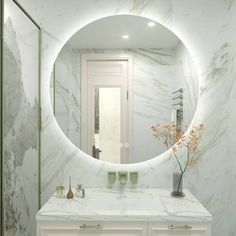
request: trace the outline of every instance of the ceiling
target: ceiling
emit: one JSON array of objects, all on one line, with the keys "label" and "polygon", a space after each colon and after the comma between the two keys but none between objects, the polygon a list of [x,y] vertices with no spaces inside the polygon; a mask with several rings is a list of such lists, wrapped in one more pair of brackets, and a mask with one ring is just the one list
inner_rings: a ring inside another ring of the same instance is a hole
[{"label": "ceiling", "polygon": [[[157,23],[152,27],[148,27],[148,23],[152,21],[144,17],[125,15],[114,16],[106,17],[91,23],[86,26],[77,32],[68,42],[73,48],[78,49],[92,48],[97,49],[114,49],[137,48],[175,48],[180,41],[174,34],[163,26]],[[122,38],[123,35],[129,35],[129,38],[127,39]]]}]

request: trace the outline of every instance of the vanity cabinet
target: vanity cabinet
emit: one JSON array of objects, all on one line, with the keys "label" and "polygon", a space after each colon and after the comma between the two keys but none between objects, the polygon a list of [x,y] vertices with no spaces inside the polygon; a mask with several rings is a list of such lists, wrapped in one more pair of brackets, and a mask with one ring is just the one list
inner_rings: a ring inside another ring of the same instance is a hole
[{"label": "vanity cabinet", "polygon": [[106,189],[86,188],[85,198],[77,198],[71,199],[59,198],[54,195],[48,201],[40,210],[36,215],[37,227],[37,236],[211,236],[211,228],[212,216],[189,191],[185,190],[185,197],[180,199],[172,198],[170,190],[160,189],[126,189],[125,191]]},{"label": "vanity cabinet", "polygon": [[117,223],[99,222],[100,223],[93,222],[69,223],[55,223],[38,224],[38,232],[37,236],[211,236],[211,230],[209,224],[188,224],[184,223],[182,224],[178,223],[178,224],[171,223],[167,224],[157,223],[149,223],[129,222],[131,223],[121,222]]}]

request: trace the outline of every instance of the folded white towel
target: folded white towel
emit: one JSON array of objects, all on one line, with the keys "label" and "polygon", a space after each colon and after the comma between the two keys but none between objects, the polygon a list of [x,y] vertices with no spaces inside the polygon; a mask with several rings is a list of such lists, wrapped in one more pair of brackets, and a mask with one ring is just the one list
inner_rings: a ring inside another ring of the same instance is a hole
[{"label": "folded white towel", "polygon": [[176,124],[177,124],[177,110],[175,109],[173,109],[171,113],[171,118],[170,119],[171,123]]},{"label": "folded white towel", "polygon": [[94,134],[94,144],[96,148],[100,148],[100,143],[99,140],[100,142],[99,138],[99,134]]}]

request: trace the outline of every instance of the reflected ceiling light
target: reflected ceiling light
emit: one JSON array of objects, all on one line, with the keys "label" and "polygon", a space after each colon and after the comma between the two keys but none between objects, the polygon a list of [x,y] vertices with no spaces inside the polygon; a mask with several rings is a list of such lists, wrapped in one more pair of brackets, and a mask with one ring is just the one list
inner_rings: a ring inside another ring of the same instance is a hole
[{"label": "reflected ceiling light", "polygon": [[129,35],[127,34],[126,34],[121,37],[124,39],[129,39]]},{"label": "reflected ceiling light", "polygon": [[157,24],[154,22],[149,22],[148,25],[148,27],[153,27]]}]

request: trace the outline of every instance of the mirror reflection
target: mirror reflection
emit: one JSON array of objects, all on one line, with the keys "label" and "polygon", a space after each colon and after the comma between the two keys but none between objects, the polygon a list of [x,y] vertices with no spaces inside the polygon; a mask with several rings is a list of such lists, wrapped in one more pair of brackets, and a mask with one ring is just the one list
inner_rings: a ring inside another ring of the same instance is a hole
[{"label": "mirror reflection", "polygon": [[59,125],[68,138],[79,148],[94,158],[105,161],[116,163],[134,163],[144,161],[157,156],[165,151],[164,147],[153,137],[151,127],[157,124],[179,124],[184,131],[189,125],[195,112],[198,98],[198,80],[197,73],[189,53],[181,41],[171,32],[161,25],[146,18],[135,16],[120,15],[108,17],[98,20],[86,26],[75,34],[65,45],[58,56],[53,69],[51,81],[51,99],[55,116]]}]

